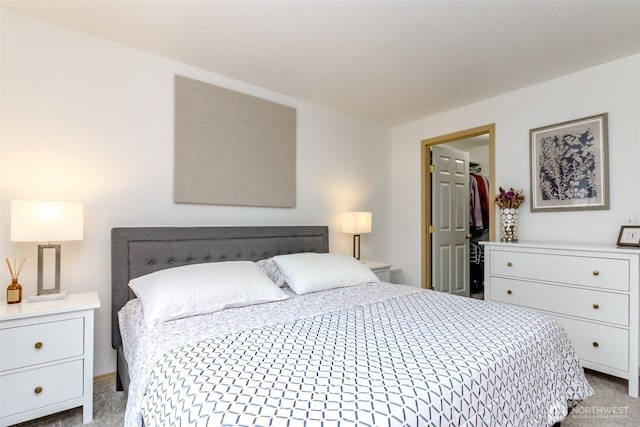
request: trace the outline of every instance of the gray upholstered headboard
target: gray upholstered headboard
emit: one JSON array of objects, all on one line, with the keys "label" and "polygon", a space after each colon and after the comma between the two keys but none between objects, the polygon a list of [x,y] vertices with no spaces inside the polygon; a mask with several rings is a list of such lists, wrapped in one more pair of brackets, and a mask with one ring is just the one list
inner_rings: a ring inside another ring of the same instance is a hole
[{"label": "gray upholstered headboard", "polygon": [[237,260],[248,260],[255,261],[277,255],[304,252],[328,252],[328,226],[265,226],[263,227],[156,227],[134,228],[113,228],[111,236],[112,266],[112,347],[117,348],[121,345],[121,341],[117,318],[117,313],[134,295],[129,291],[128,284],[131,279],[156,271],[188,264]]}]

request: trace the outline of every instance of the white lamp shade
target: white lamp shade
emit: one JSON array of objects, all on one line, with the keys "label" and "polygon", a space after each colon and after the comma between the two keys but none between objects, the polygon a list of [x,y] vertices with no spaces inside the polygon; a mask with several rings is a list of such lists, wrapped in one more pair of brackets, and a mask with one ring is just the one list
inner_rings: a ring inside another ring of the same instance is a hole
[{"label": "white lamp shade", "polygon": [[11,224],[10,237],[11,241],[24,242],[52,242],[78,240],[83,240],[83,202],[33,201],[13,200],[11,204]]},{"label": "white lamp shade", "polygon": [[342,214],[342,231],[346,233],[354,234],[358,234],[369,233],[372,231],[372,212],[346,212]]}]

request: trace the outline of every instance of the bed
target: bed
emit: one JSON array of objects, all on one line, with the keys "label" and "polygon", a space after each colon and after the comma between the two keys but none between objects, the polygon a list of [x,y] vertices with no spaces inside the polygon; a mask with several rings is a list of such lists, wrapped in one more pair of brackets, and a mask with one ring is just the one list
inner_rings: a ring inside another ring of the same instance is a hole
[{"label": "bed", "polygon": [[291,254],[328,254],[328,228],[323,226],[292,226],[284,227],[174,227],[118,228],[112,229],[112,345],[117,351],[117,389],[128,392],[126,426],[187,425],[390,425],[488,425],[553,425],[564,419],[571,407],[592,393],[563,328],[540,314],[516,307],[469,299],[417,288],[374,281],[298,294],[288,287],[280,288],[287,298],[149,325],[145,310],[127,284],[161,271],[189,265],[269,260]]}]

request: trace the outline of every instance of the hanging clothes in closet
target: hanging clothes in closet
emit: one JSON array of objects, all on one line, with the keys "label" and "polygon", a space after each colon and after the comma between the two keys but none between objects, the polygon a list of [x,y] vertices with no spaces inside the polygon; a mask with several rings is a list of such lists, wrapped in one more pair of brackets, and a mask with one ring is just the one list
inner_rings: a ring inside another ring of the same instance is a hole
[{"label": "hanging clothes in closet", "polygon": [[470,241],[470,281],[471,293],[478,293],[484,291],[484,256],[483,247],[478,243],[483,240],[488,240],[489,234],[489,200],[488,196],[489,182],[487,178],[475,173],[470,173],[469,177],[470,219],[470,232],[471,236]]}]

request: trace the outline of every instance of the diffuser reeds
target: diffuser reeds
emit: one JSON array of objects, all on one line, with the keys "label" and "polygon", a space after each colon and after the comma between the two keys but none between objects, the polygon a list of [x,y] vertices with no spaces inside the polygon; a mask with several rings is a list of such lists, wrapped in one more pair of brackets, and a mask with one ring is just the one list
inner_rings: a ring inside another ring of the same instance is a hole
[{"label": "diffuser reeds", "polygon": [[13,260],[13,268],[9,259],[10,258],[5,258],[6,263],[10,272],[12,280],[18,280],[19,276],[24,265],[26,260],[25,258],[21,257],[18,263],[15,257]]}]

